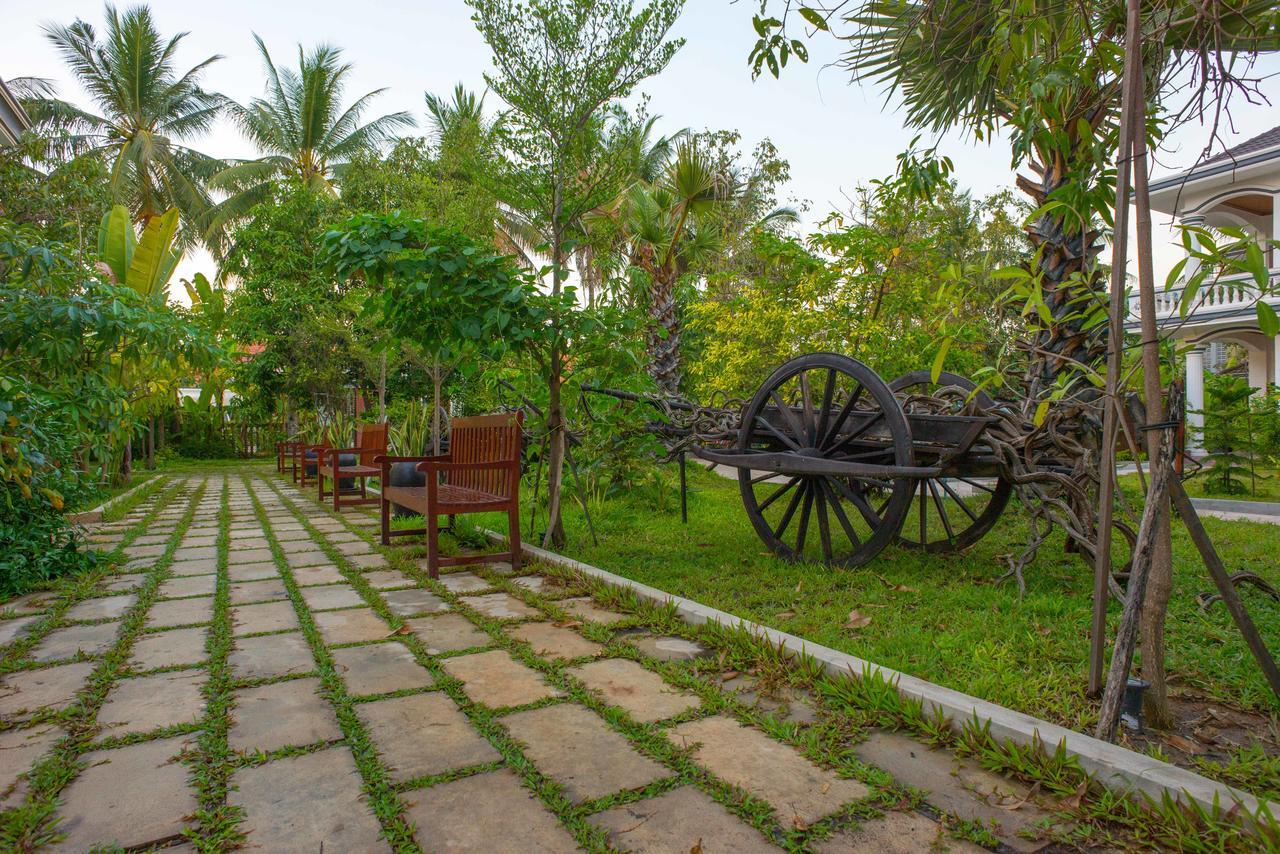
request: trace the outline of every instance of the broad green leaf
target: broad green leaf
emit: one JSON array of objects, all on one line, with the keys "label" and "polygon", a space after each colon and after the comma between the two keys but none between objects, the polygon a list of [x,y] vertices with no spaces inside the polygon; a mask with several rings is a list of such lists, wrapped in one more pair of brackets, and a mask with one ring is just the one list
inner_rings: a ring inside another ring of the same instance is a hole
[{"label": "broad green leaf", "polygon": [[1273,337],[1280,333],[1280,320],[1275,309],[1268,303],[1260,301],[1257,305],[1257,313],[1259,325],[1266,336]]},{"label": "broad green leaf", "polygon": [[936,384],[941,374],[944,362],[952,342],[951,338],[947,336],[943,341],[933,361],[931,369],[931,382]]},{"label": "broad green leaf", "polygon": [[121,205],[116,205],[103,215],[100,225],[98,237],[98,255],[112,272],[118,285],[125,283],[135,249],[136,239],[131,219],[126,208]]},{"label": "broad green leaf", "polygon": [[162,293],[181,255],[173,246],[178,224],[178,212],[176,208],[171,208],[159,217],[152,218],[146,225],[134,251],[125,283],[149,301]]}]

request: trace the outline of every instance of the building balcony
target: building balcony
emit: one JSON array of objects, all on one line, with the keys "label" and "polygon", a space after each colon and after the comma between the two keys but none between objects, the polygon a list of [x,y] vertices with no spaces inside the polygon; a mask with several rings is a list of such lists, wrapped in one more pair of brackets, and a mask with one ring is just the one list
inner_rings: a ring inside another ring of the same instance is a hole
[{"label": "building balcony", "polygon": [[[1227,321],[1256,319],[1256,309],[1261,293],[1252,276],[1238,275],[1203,284],[1188,309],[1184,324],[1188,327]],[[1166,290],[1158,284],[1155,296],[1156,316],[1158,327],[1174,326],[1184,321],[1179,310],[1184,293],[1182,285]],[[1131,331],[1138,329],[1140,324],[1139,298],[1135,288],[1130,288],[1124,329]],[[1280,289],[1280,268],[1272,268],[1270,275],[1273,289]],[[1280,311],[1280,294],[1273,293],[1263,298]]]}]

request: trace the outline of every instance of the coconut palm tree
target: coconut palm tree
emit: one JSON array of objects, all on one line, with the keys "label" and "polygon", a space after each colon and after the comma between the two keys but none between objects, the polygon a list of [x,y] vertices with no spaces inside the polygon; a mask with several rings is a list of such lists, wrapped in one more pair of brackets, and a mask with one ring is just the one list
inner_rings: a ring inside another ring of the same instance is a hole
[{"label": "coconut palm tree", "polygon": [[224,98],[201,88],[200,79],[206,69],[222,57],[212,56],[183,72],[178,72],[173,58],[186,33],[163,39],[147,6],[136,6],[121,13],[109,4],[105,9],[106,26],[101,39],[93,26],[79,19],[67,26],[49,24],[44,30],[94,104],[97,111],[83,110],[55,97],[48,88],[32,87],[24,103],[40,130],[55,144],[74,155],[101,158],[109,169],[111,190],[116,201],[126,206],[135,222],[144,224],[172,207],[179,210],[187,232],[205,222],[211,205],[205,181],[223,165],[184,143],[208,131],[224,106]]},{"label": "coconut palm tree", "polygon": [[416,124],[407,112],[388,113],[362,125],[361,118],[371,101],[386,90],[381,88],[365,94],[343,109],[342,98],[352,64],[341,62],[341,49],[323,43],[307,53],[299,45],[297,70],[276,67],[261,37],[253,35],[264,63],[267,79],[266,97],[253,99],[248,105],[228,104],[228,110],[247,138],[263,153],[260,158],[235,162],[213,179],[213,186],[230,191],[230,197],[219,206],[218,218],[226,222],[242,216],[250,207],[268,198],[277,180],[290,179],[320,193],[334,193],[344,168],[353,155],[378,147],[392,138],[397,130]]}]

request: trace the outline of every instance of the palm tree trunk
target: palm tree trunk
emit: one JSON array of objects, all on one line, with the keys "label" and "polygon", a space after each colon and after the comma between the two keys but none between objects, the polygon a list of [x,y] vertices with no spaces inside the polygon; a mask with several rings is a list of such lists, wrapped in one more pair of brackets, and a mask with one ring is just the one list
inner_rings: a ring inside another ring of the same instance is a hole
[{"label": "palm tree trunk", "polygon": [[[1036,268],[1045,302],[1053,319],[1047,323],[1035,316],[1029,321],[1036,327],[1032,342],[1034,348],[1028,371],[1028,399],[1036,402],[1073,363],[1095,365],[1105,356],[1106,323],[1091,325],[1085,311],[1090,301],[1106,304],[1106,281],[1094,262],[1102,247],[1098,231],[1073,221],[1060,208],[1043,214],[1026,227],[1027,234],[1037,253]],[[1073,181],[1055,164],[1039,165],[1032,163],[1032,168],[1040,173],[1040,181],[1033,181],[1019,174],[1017,184],[1039,208],[1055,191]]]},{"label": "palm tree trunk", "polygon": [[647,347],[649,355],[649,370],[660,392],[667,397],[679,396],[681,381],[680,351],[681,327],[675,300],[674,275],[667,271],[659,270],[651,273],[651,281],[649,305],[650,322],[647,332]]}]

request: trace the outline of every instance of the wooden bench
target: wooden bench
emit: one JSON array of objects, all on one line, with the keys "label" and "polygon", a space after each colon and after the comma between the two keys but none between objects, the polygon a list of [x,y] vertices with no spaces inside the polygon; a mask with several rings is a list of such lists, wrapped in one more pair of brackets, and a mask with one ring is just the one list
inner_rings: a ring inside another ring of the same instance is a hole
[{"label": "wooden bench", "polygon": [[286,471],[287,465],[287,460],[293,462],[293,480],[297,482],[297,472],[296,459],[297,447],[304,443],[296,440],[285,440],[276,443],[277,461],[277,472],[283,475]]},{"label": "wooden bench", "polygon": [[[380,476],[383,468],[375,461],[386,455],[388,442],[388,423],[362,424],[357,427],[355,448],[325,448],[319,451],[317,466],[318,499],[322,502],[332,495],[334,511],[339,511],[344,507],[378,503],[379,499],[367,496],[367,478]],[[343,498],[342,479],[359,479],[359,497]],[[355,455],[354,463],[345,465],[341,463],[341,455]],[[331,492],[325,489],[326,477],[332,482]]]},{"label": "wooden bench", "polygon": [[[302,490],[307,487],[309,478],[306,467],[310,464],[316,465],[318,471],[319,462],[324,451],[331,447],[327,441],[317,444],[310,444],[303,442],[297,443],[294,451],[293,468],[294,480]],[[309,454],[315,455],[308,458]]]},{"label": "wooden bench", "polygon": [[[390,545],[392,537],[425,533],[428,547],[428,569],[430,577],[438,578],[440,565],[456,565],[506,560],[517,570],[520,565],[519,492],[522,413],[505,413],[454,419],[451,424],[448,455],[422,457],[381,457],[381,536],[383,545]],[[438,519],[471,513],[504,512],[508,514],[508,549],[504,552],[450,557],[440,557]],[[426,475],[426,485],[414,487],[389,486],[391,465],[401,462],[418,462],[417,469]],[[391,508],[393,504],[421,513],[425,528],[392,531],[390,526]]]}]

